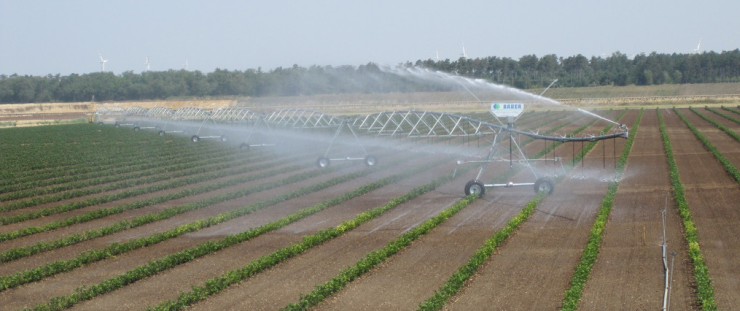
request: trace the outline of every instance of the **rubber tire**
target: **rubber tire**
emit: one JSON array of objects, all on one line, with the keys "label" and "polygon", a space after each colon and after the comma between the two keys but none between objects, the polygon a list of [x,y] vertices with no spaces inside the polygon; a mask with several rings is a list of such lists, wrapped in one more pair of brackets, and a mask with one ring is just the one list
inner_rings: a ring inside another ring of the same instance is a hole
[{"label": "rubber tire", "polygon": [[540,178],[535,182],[534,187],[534,189],[535,193],[539,193],[539,191],[546,191],[548,195],[553,193],[554,189],[554,186],[552,182],[549,178],[543,177],[544,178]]},{"label": "rubber tire", "polygon": [[240,146],[240,150],[243,151],[249,151],[250,149],[250,148],[249,144],[245,143],[242,143]]},{"label": "rubber tire", "polygon": [[132,129],[135,131],[139,131],[140,128],[137,126]]},{"label": "rubber tire", "polygon": [[115,124],[116,129],[117,128],[121,127],[120,126],[120,125],[117,121]]},{"label": "rubber tire", "polygon": [[330,161],[328,158],[324,157],[319,157],[316,163],[319,168],[325,168],[329,166],[330,165]]},{"label": "rubber tire", "polygon": [[377,164],[377,159],[375,156],[371,155],[367,155],[365,159],[365,162],[366,166],[373,166]]},{"label": "rubber tire", "polygon": [[227,137],[224,135],[223,134],[220,138],[221,142],[225,142],[227,141]]},{"label": "rubber tire", "polygon": [[470,180],[466,185],[464,191],[466,196],[477,192],[478,196],[483,196],[485,193],[485,187],[483,183],[477,180]]},{"label": "rubber tire", "polygon": [[193,142],[197,142],[199,141],[199,137],[197,135],[193,135],[191,138],[192,143]]},{"label": "rubber tire", "polygon": [[159,136],[165,136],[165,132],[163,131],[159,131],[158,135],[159,133]]}]

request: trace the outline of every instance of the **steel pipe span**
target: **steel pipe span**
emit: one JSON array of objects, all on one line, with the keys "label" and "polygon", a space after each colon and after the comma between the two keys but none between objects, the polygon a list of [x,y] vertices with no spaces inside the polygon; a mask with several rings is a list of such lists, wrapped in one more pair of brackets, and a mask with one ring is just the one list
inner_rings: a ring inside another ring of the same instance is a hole
[{"label": "steel pipe span", "polygon": [[380,135],[403,135],[411,137],[472,136],[479,136],[507,132],[525,135],[537,139],[565,142],[574,141],[595,141],[607,139],[628,137],[628,128],[624,125],[619,125],[617,132],[609,134],[595,135],[580,137],[554,136],[542,135],[536,133],[517,130],[512,127],[490,123],[463,116],[446,113],[427,111],[412,111],[386,111],[355,119],[351,125],[361,130]]},{"label": "steel pipe span", "polygon": [[[617,138],[627,138],[629,134],[628,128],[620,123],[614,133],[576,137],[541,135],[537,133],[518,130],[512,126],[501,124],[495,124],[459,115],[441,112],[408,110],[398,111],[385,111],[351,119],[334,116],[313,110],[299,109],[283,109],[264,116],[243,108],[233,107],[219,108],[213,112],[196,107],[185,107],[177,110],[161,107],[155,107],[144,113],[144,118],[180,120],[201,120],[205,119],[228,120],[247,120],[263,118],[266,123],[272,126],[303,129],[318,128],[337,128],[341,125],[345,124],[368,134],[383,135],[402,135],[412,137],[482,136],[506,132],[523,135],[537,139],[564,142],[594,141]],[[101,109],[101,114],[112,115],[119,114],[124,110],[119,107],[112,109]],[[602,117],[597,117],[612,122]]]}]

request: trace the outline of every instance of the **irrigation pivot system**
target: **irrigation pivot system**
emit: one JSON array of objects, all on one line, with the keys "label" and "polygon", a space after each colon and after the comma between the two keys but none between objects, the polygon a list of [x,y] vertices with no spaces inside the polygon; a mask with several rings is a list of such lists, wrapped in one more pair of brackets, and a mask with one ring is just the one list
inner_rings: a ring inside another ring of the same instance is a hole
[{"label": "irrigation pivot system", "polygon": [[[463,137],[467,136],[484,137],[493,136],[490,148],[485,158],[471,161],[457,161],[457,164],[479,163],[481,166],[475,179],[469,181],[464,189],[466,195],[473,194],[483,195],[486,188],[497,187],[534,186],[535,192],[542,191],[552,193],[554,186],[549,177],[540,176],[530,163],[535,160],[527,158],[522,149],[517,134],[538,139],[563,142],[590,141],[618,138],[627,138],[628,131],[626,126],[620,125],[617,131],[610,134],[581,137],[549,136],[531,132],[522,131],[514,129],[514,122],[521,113],[512,114],[504,108],[514,107],[521,110],[524,106],[520,104],[492,104],[492,111],[500,123],[499,118],[506,118],[507,124],[494,124],[454,114],[425,111],[393,111],[383,112],[356,119],[353,125],[360,130],[381,135],[403,135],[409,137]],[[488,163],[497,161],[506,162],[512,167],[514,161],[527,167],[534,176],[535,182],[490,184],[480,181]],[[509,148],[501,146],[502,140],[509,138]],[[559,158],[541,160],[561,161]],[[507,152],[509,157],[505,157]]]},{"label": "irrigation pivot system", "polygon": [[134,122],[133,128],[136,132],[141,129],[154,129],[158,131],[161,127],[162,124],[171,118],[175,111],[169,108],[165,107],[158,106],[147,110],[138,120]]},{"label": "irrigation pivot system", "polygon": [[110,107],[100,106],[96,111],[94,117],[94,122],[100,124],[112,124],[118,127],[119,125],[119,120],[125,119],[126,109],[120,106],[116,106]]},{"label": "irrigation pivot system", "polygon": [[[363,160],[368,167],[377,164],[377,158],[367,152],[357,135],[350,120],[333,116],[312,110],[298,109],[285,109],[273,113],[267,118],[267,122],[283,128],[288,128],[296,130],[319,130],[323,129],[333,131],[333,135],[324,154],[318,158],[316,163],[319,168],[324,168],[329,166],[332,161],[354,161]],[[350,133],[356,146],[362,151],[363,157],[354,156],[334,157],[330,157],[330,152],[335,144],[346,131]]]},{"label": "irrigation pivot system", "polygon": [[[325,168],[335,161],[363,161],[368,166],[376,166],[378,159],[373,155],[368,153],[359,136],[391,136],[417,138],[443,138],[474,137],[490,143],[487,155],[473,160],[459,160],[457,164],[479,164],[480,168],[475,178],[466,183],[464,190],[465,195],[475,194],[484,195],[487,188],[498,187],[533,186],[535,191],[553,192],[554,185],[550,177],[538,172],[531,164],[536,161],[562,161],[558,157],[539,159],[529,159],[523,151],[520,136],[536,139],[563,142],[587,142],[628,137],[628,130],[626,126],[584,110],[578,110],[594,117],[619,125],[612,132],[578,137],[572,136],[551,136],[517,129],[513,126],[525,107],[523,103],[492,103],[490,109],[497,124],[451,113],[409,110],[403,111],[386,111],[355,118],[342,118],[312,110],[300,109],[284,109],[265,115],[237,107],[219,108],[211,111],[195,107],[187,107],[176,110],[162,107],[156,107],[146,110],[139,108],[131,110],[131,115],[121,108],[109,109],[102,106],[96,114],[100,124],[112,123],[117,126],[131,118],[135,118],[134,129],[156,129],[160,135],[175,133],[186,135],[193,134],[190,138],[194,143],[206,138],[212,138],[226,141],[226,131],[244,136],[240,149],[245,150],[255,146],[275,146],[275,143],[249,143],[256,132],[274,138],[274,129],[298,131],[305,135],[331,135],[326,151],[317,159],[316,164],[319,168]],[[488,165],[493,162],[507,162],[512,169],[515,163],[530,171],[534,178],[528,182],[484,183],[481,179]],[[350,155],[337,156],[337,149]],[[508,138],[508,148],[505,142]]]}]

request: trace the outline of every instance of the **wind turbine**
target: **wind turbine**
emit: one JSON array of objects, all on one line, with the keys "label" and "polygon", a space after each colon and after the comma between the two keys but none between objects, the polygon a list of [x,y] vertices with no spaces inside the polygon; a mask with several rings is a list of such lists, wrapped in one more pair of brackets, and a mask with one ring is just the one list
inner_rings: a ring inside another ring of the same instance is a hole
[{"label": "wind turbine", "polygon": [[700,52],[701,38],[700,39],[696,49],[692,50],[696,53],[699,53]]},{"label": "wind turbine", "polygon": [[436,51],[436,61],[440,61],[440,59],[438,51]]},{"label": "wind turbine", "polygon": [[465,59],[468,57],[465,50],[464,44],[463,42],[462,49],[462,53],[461,57]]},{"label": "wind turbine", "polygon": [[189,61],[185,60],[185,64],[184,68],[187,72],[188,68],[188,62]]},{"label": "wind turbine", "polygon": [[100,62],[101,66],[101,71],[104,72],[105,72],[105,63],[109,60],[107,59],[103,59],[102,55],[99,53]]},{"label": "wind turbine", "polygon": [[146,68],[145,67],[145,72],[151,71],[150,70],[150,65],[149,60],[147,55],[145,62]]}]

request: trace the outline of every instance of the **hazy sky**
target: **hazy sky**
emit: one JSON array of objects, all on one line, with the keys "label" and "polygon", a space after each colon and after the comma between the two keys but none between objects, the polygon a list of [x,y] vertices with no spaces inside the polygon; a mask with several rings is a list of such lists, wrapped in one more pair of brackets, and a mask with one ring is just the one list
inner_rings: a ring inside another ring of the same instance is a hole
[{"label": "hazy sky", "polygon": [[613,1],[491,0],[446,1],[392,0],[357,1],[345,0],[207,1],[71,0],[0,0],[0,74],[41,75],[95,72],[101,69],[98,52],[107,60],[106,70],[119,74],[125,71],[142,72],[148,56],[151,70],[183,69],[187,61],[188,69],[210,72],[218,68],[233,70],[262,69],[267,71],[278,67],[360,65],[370,62],[387,65],[434,58],[457,60],[461,56],[463,45],[469,58],[493,56],[519,58],[524,55],[590,56],[609,55],[617,50],[625,54],[652,53],[692,53],[701,39],[701,50],[719,52],[740,49],[740,1],[636,0]]}]

